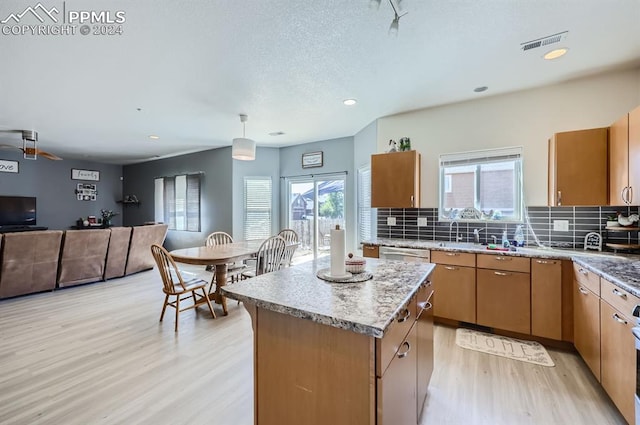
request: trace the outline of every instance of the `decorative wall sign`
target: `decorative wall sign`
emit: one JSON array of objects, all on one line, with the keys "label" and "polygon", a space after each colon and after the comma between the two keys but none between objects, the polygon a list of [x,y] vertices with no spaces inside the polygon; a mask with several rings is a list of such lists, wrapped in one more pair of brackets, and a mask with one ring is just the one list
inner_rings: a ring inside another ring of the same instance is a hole
[{"label": "decorative wall sign", "polygon": [[71,169],[71,179],[74,180],[100,181],[100,172],[93,170]]},{"label": "decorative wall sign", "polygon": [[19,171],[19,165],[18,161],[2,160],[0,160],[0,172],[13,173],[18,173]]},{"label": "decorative wall sign", "polygon": [[306,153],[302,155],[302,168],[306,168],[321,167],[323,166],[323,152],[321,151],[316,152]]},{"label": "decorative wall sign", "polygon": [[77,196],[77,200],[82,201],[95,201],[97,198],[97,188],[95,184],[88,184],[78,183],[75,192]]}]

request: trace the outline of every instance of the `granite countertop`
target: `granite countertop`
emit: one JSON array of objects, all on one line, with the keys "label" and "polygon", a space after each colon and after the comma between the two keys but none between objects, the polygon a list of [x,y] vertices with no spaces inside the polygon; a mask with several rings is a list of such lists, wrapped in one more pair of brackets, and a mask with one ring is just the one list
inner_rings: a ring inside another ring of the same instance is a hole
[{"label": "granite countertop", "polygon": [[329,267],[329,257],[314,261],[310,261],[220,288],[224,296],[244,302],[253,303],[259,307],[378,338],[382,338],[387,328],[435,268],[435,264],[372,259],[367,258],[366,270],[373,274],[373,279],[358,283],[334,283],[325,281],[316,277],[317,270]]},{"label": "granite countertop", "polygon": [[546,248],[526,247],[518,248],[514,251],[506,251],[488,250],[486,246],[469,243],[464,243],[433,241],[421,241],[397,239],[378,238],[364,243],[373,245],[393,247],[463,252],[482,254],[488,254],[518,256],[537,258],[571,260],[577,263],[640,298],[640,256],[628,254],[617,254],[592,251]]}]

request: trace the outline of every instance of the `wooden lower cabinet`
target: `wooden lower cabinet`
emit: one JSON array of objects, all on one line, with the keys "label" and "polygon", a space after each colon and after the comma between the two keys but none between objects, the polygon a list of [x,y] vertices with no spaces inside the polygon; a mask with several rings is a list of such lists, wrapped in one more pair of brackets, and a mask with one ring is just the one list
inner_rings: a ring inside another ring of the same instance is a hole
[{"label": "wooden lower cabinet", "polygon": [[526,273],[485,269],[477,269],[477,323],[489,327],[526,334],[531,334],[531,297],[530,274]]},{"label": "wooden lower cabinet", "polygon": [[417,391],[416,378],[417,356],[417,327],[415,322],[398,351],[381,378],[377,378],[377,393],[379,398],[377,408],[377,425],[417,424]]},{"label": "wooden lower cabinet", "polygon": [[433,345],[434,339],[433,316],[433,305],[431,301],[433,293],[432,284],[427,284],[418,292],[418,307],[419,313],[416,324],[417,342],[417,410],[418,419],[420,419],[426,399],[429,382],[434,368],[434,356]]},{"label": "wooden lower cabinet", "polygon": [[584,285],[574,280],[574,291],[573,295],[574,307],[574,345],[577,350],[598,381],[601,380],[601,356],[600,307],[600,298]]},{"label": "wooden lower cabinet", "polygon": [[434,288],[434,315],[438,317],[472,323],[476,323],[476,269],[472,267],[438,264],[433,272],[432,277]]},{"label": "wooden lower cabinet", "polygon": [[562,264],[561,260],[540,259],[531,259],[531,334],[537,336],[558,340],[562,340],[563,335],[562,328],[562,302],[563,298],[562,289]]},{"label": "wooden lower cabinet", "polygon": [[607,393],[630,425],[635,423],[635,402],[634,395],[636,391],[636,353],[634,337],[631,331],[634,322],[602,299],[600,303],[601,355],[601,383]]},{"label": "wooden lower cabinet", "polygon": [[375,245],[365,244],[364,243],[362,248],[363,252],[363,257],[374,258],[379,258],[379,246]]}]

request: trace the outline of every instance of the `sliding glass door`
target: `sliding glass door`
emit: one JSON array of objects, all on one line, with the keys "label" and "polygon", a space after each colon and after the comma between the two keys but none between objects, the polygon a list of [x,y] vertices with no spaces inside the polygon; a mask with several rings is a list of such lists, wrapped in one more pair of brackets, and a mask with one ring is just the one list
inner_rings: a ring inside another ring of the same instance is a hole
[{"label": "sliding glass door", "polygon": [[317,258],[329,254],[330,242],[330,230],[337,225],[344,229],[346,216],[345,205],[345,175],[326,175],[322,176],[299,178],[287,178],[288,208],[288,227],[295,230],[300,238],[300,245],[293,259],[298,261],[309,258]]}]

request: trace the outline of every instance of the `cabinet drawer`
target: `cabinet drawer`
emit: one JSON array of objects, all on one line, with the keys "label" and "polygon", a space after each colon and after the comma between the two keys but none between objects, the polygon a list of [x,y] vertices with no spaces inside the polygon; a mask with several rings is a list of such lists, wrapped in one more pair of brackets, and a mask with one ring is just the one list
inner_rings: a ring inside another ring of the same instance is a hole
[{"label": "cabinet drawer", "polygon": [[462,266],[471,267],[475,267],[476,263],[476,255],[471,253],[449,252],[443,251],[439,251],[431,250],[431,263],[441,264]]},{"label": "cabinet drawer", "polygon": [[[627,291],[602,278],[600,281],[601,283],[601,298],[603,299],[628,318],[633,318],[632,313],[635,306],[640,303],[640,299]],[[632,319],[631,322],[635,322]]]},{"label": "cabinet drawer", "polygon": [[417,296],[414,296],[405,308],[401,309],[398,315],[389,326],[383,339],[376,339],[376,376],[381,377],[402,344],[411,327],[415,322],[417,315]]},{"label": "cabinet drawer", "polygon": [[431,281],[426,281],[420,288],[418,292],[417,299],[417,317],[419,317],[424,311],[432,308],[432,296],[434,292],[433,285]]},{"label": "cabinet drawer", "polygon": [[379,246],[375,245],[372,245],[364,244],[362,248],[363,250],[363,257],[375,258],[379,258]]},{"label": "cabinet drawer", "polygon": [[477,259],[477,267],[480,268],[501,270],[526,273],[530,273],[530,259],[523,257],[508,256],[497,254],[478,254]]},{"label": "cabinet drawer", "polygon": [[586,287],[596,295],[600,296],[600,277],[596,274],[590,271],[576,263],[573,263],[574,273],[574,277],[577,282],[582,285]]}]

